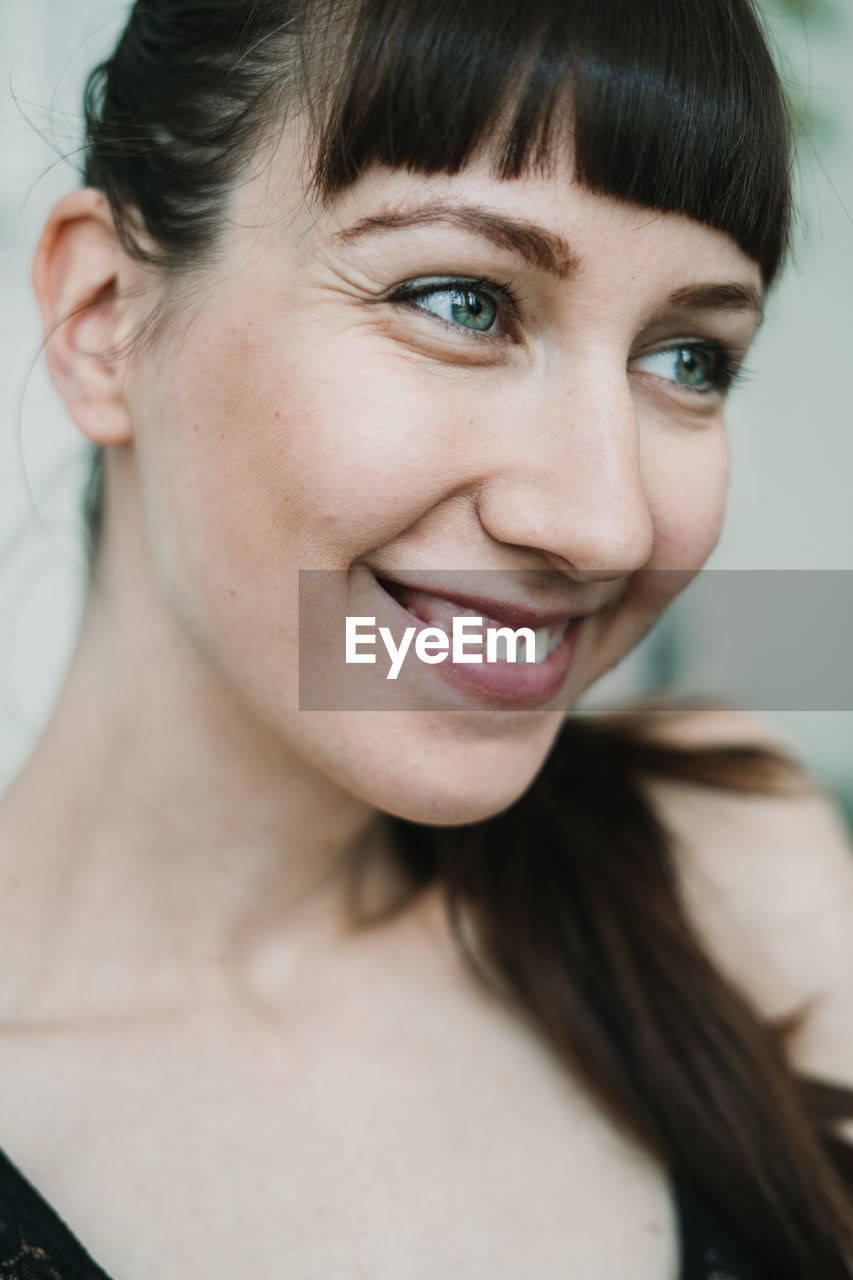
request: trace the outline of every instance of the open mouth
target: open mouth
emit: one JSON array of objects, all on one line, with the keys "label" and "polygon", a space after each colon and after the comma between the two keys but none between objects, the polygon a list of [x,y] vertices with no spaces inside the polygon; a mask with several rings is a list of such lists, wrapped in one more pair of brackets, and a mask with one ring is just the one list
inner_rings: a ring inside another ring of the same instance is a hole
[{"label": "open mouth", "polygon": [[[536,711],[547,708],[562,692],[589,610],[574,609],[553,595],[537,605],[482,594],[478,588],[492,575],[456,574],[456,582],[466,583],[466,592],[445,587],[448,574],[408,585],[371,569],[371,577],[390,608],[383,611],[375,604],[362,603],[361,612],[366,615],[383,612],[389,640],[400,646],[407,630],[411,631],[407,651],[422,659],[406,665],[417,705],[480,707],[516,711]],[[443,642],[429,657],[421,656],[427,645],[436,645]],[[404,698],[403,672],[402,659],[397,669]],[[420,633],[435,628],[435,634],[421,638]],[[447,686],[453,690],[448,705]]]},{"label": "open mouth", "polygon": [[[466,652],[472,653],[483,652],[489,661],[500,664],[515,662],[538,665],[544,663],[565,641],[572,620],[566,618],[536,627],[528,627],[534,638],[531,646],[523,636],[516,641],[509,633],[521,630],[517,620],[510,621],[491,616],[481,609],[464,605],[436,594],[406,586],[386,578],[377,578],[378,585],[411,615],[416,624],[437,629],[452,637],[454,618],[475,617],[481,619],[483,634],[480,639],[468,632],[465,641]],[[488,631],[495,632],[490,645],[485,635]]]}]

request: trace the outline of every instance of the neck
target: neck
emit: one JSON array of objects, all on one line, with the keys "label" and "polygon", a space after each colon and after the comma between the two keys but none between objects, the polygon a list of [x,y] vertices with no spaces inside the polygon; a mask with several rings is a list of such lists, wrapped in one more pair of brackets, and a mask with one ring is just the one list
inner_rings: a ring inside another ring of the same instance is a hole
[{"label": "neck", "polygon": [[0,868],[10,889],[0,921],[4,940],[16,939],[13,987],[0,990],[2,1008],[26,1008],[27,1016],[52,1018],[75,1008],[80,1016],[127,1010],[173,1009],[209,999],[231,999],[245,986],[287,983],[306,957],[349,936],[354,927],[353,892],[368,910],[378,910],[404,891],[383,815],[324,776],[243,711],[164,610],[133,606],[133,576],[112,574],[108,566],[88,605],[69,673],[47,730],[0,806]]}]

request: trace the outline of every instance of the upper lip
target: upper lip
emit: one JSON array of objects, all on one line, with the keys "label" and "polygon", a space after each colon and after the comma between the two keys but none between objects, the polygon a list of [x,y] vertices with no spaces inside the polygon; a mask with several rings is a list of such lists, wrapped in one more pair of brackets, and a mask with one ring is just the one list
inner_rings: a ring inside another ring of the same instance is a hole
[{"label": "upper lip", "polygon": [[378,571],[374,574],[381,585],[387,584],[435,596],[465,608],[477,610],[495,621],[513,628],[529,627],[533,629],[565,624],[574,618],[584,616],[593,611],[590,607],[535,608],[529,604],[477,595],[472,595],[448,589],[441,585],[422,581],[418,582]]}]

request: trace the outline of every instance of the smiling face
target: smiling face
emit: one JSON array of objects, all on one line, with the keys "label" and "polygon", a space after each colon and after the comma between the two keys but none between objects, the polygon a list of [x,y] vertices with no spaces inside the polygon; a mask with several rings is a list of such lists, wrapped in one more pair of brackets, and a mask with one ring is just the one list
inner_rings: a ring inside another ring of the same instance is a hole
[{"label": "smiling face", "polygon": [[[207,270],[190,313],[130,366],[126,386],[156,599],[191,640],[208,679],[224,683],[247,714],[342,787],[385,810],[424,822],[465,822],[491,815],[516,799],[539,769],[567,710],[583,689],[624,655],[711,552],[720,532],[726,494],[725,392],[755,333],[761,274],[727,236],[678,215],[663,215],[591,193],[575,183],[568,169],[500,182],[479,162],[450,177],[374,168],[326,208],[302,194],[298,142],[287,133],[269,168],[237,190],[219,262]],[[398,625],[402,603],[441,618],[442,601],[385,592],[380,577],[433,593],[459,591],[455,571],[482,571],[488,598],[552,613],[583,611],[565,681],[536,711],[522,711],[459,686],[437,667],[421,668],[432,708],[421,711],[299,711],[299,569],[327,570],[329,614],[376,617],[377,624]]]}]

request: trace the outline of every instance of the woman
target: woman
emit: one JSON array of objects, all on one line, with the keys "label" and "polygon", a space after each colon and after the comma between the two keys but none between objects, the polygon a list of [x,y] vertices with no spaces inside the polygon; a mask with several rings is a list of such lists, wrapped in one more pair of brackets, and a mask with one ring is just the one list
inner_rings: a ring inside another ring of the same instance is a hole
[{"label": "woman", "polygon": [[[50,725],[0,808],[3,873],[3,1274],[17,1277],[498,1276],[817,1278],[853,1275],[850,1156],[838,1125],[850,1108],[852,867],[834,812],[760,728],[730,714],[566,720],[576,695],[624,654],[708,556],[720,531],[727,478],[723,411],[788,241],[790,144],[781,93],[758,23],[745,0],[632,6],[626,2],[355,3],[139,0],[115,54],[89,81],[86,183],[53,210],[34,265],[52,375],[75,421],[99,452],[91,490],[92,586],[78,647]],[[321,571],[311,621],[366,617],[395,631],[478,613],[537,631],[537,665],[472,679],[460,663],[406,668],[402,688],[422,702],[347,709],[343,689],[322,684],[336,631],[300,647],[300,572]],[[305,666],[325,699],[319,711],[299,707]]]}]

